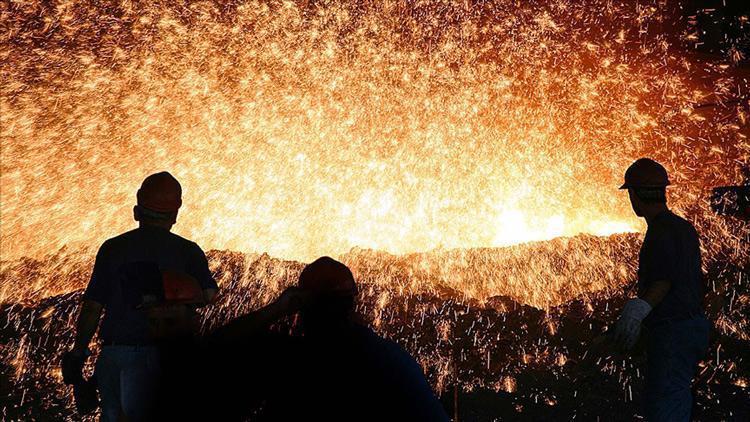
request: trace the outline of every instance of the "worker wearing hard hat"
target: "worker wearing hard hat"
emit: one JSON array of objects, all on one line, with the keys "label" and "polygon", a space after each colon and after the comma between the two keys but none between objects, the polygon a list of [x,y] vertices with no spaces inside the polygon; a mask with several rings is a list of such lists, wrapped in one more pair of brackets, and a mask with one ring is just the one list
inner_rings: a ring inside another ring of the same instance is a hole
[{"label": "worker wearing hard hat", "polygon": [[646,157],[636,161],[627,169],[622,189],[627,189],[635,215],[645,219],[648,226],[639,257],[638,282],[638,297],[631,299],[626,303],[614,330],[614,341],[625,350],[631,350],[638,340],[643,326],[647,334],[646,343],[647,360],[645,406],[647,421],[686,421],[690,419],[692,403],[691,384],[699,361],[707,350],[710,325],[704,316],[702,305],[704,290],[702,276],[699,237],[693,225],[670,211],[666,201],[666,187],[671,183],[663,166]]},{"label": "worker wearing hard hat", "polygon": [[[306,420],[347,421],[382,421],[399,420],[440,422],[449,419],[426,380],[422,369],[414,359],[396,343],[382,338],[369,328],[357,322],[355,307],[358,290],[352,272],[342,263],[328,257],[321,257],[304,268],[300,275],[298,285],[285,290],[276,301],[261,309],[232,321],[212,334],[213,341],[224,346],[218,354],[223,358],[212,372],[218,379],[205,383],[215,396],[208,399],[216,408],[226,412],[251,402],[253,398],[263,403],[262,410],[254,415],[257,420],[291,421]],[[299,314],[299,335],[269,332],[268,328],[281,317]],[[227,420],[231,418],[214,414],[213,418]]]},{"label": "worker wearing hard hat", "polygon": [[75,345],[64,357],[64,372],[74,379],[80,379],[80,373],[86,358],[90,353],[88,347],[105,310],[100,332],[101,348],[94,373],[101,398],[102,417],[104,421],[128,420],[137,421],[149,419],[161,376],[160,343],[173,337],[190,336],[195,318],[194,308],[211,302],[217,291],[217,286],[209,270],[205,254],[197,244],[172,233],[182,201],[182,190],[178,181],[168,172],[160,172],[146,177],[137,193],[137,204],[133,210],[135,220],[139,222],[139,227],[104,242],[98,251],[90,281],[85,291],[76,330]]}]

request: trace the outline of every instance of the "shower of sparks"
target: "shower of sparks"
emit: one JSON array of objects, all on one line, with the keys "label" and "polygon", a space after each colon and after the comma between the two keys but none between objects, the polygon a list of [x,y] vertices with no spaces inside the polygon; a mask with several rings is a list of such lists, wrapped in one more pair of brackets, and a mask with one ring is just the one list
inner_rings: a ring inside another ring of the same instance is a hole
[{"label": "shower of sparks", "polygon": [[[0,347],[0,361],[17,382],[19,413],[63,407],[58,357],[70,344],[78,297],[91,269],[93,249],[105,239],[133,226],[130,216],[139,182],[152,171],[169,170],[182,182],[185,200],[175,230],[209,249],[210,266],[223,290],[217,304],[204,312],[205,330],[267,302],[296,280],[302,264],[268,257],[302,260],[339,254],[363,286],[359,312],[381,333],[398,341],[418,359],[438,392],[453,383],[470,390],[480,385],[515,396],[515,412],[570,406],[570,390],[539,390],[529,373],[544,373],[554,387],[595,374],[622,389],[612,395],[632,403],[640,373],[631,361],[594,357],[581,347],[600,334],[624,299],[622,287],[633,280],[639,242],[642,226],[618,188],[624,169],[638,156],[652,156],[665,164],[671,176],[670,203],[695,222],[702,236],[706,271],[716,306],[709,311],[728,348],[748,339],[748,228],[707,214],[706,192],[713,185],[739,182],[738,168],[750,159],[748,81],[732,63],[743,58],[735,49],[723,60],[702,58],[676,46],[680,41],[699,42],[694,32],[665,35],[672,18],[663,1],[615,2],[604,0],[566,1],[246,1],[185,3],[120,1],[10,2],[0,3],[0,303],[6,329],[21,334]],[[702,370],[706,383],[719,377],[746,391],[750,376],[719,352]],[[716,399],[709,390],[699,400]]]},{"label": "shower of sparks", "polygon": [[[302,260],[362,247],[400,253],[441,248],[496,246],[583,233],[602,234],[643,229],[616,188],[626,165],[646,153],[665,161],[677,185],[694,192],[701,159],[729,171],[749,150],[737,116],[722,120],[709,135],[691,131],[707,117],[692,106],[734,96],[739,83],[717,65],[705,65],[674,54],[663,36],[647,32],[665,19],[655,7],[597,1],[582,4],[560,1],[522,6],[515,2],[324,2],[318,6],[292,2],[200,2],[182,6],[159,3],[70,1],[57,3],[12,2],[3,4],[1,118],[2,130],[2,236],[4,257],[34,256],[67,245],[93,246],[128,226],[135,191],[146,174],[165,169],[174,173],[184,186],[184,205],[175,230],[210,248],[268,252],[273,255]],[[698,86],[696,74],[714,73],[711,85]]]}]

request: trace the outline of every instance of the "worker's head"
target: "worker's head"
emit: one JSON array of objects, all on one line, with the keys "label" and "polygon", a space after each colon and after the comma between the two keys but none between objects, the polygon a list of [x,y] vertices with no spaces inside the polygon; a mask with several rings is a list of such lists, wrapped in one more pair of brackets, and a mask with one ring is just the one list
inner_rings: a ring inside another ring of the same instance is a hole
[{"label": "worker's head", "polygon": [[169,172],[159,172],[146,177],[137,193],[137,204],[134,208],[134,219],[142,224],[147,225],[169,228],[176,222],[178,211],[182,203],[181,197],[182,191],[180,184]]},{"label": "worker's head", "polygon": [[305,267],[299,277],[299,287],[309,294],[309,299],[300,313],[305,332],[309,334],[324,333],[334,331],[344,326],[348,326],[352,320],[357,292],[357,287],[352,273],[346,265],[329,257],[321,257]]},{"label": "worker's head", "polygon": [[619,189],[627,189],[633,210],[639,217],[643,217],[651,213],[666,208],[666,188],[670,183],[667,173],[664,167],[655,161],[648,158],[642,158],[635,161],[626,171],[623,184]]}]

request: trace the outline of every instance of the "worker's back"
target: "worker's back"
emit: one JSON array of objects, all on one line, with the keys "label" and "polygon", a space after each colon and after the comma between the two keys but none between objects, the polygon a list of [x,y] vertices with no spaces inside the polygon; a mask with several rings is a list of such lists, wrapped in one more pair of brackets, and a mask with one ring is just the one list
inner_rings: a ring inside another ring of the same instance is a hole
[{"label": "worker's back", "polygon": [[111,344],[139,345],[150,343],[149,334],[149,323],[146,312],[136,308],[134,302],[141,299],[132,297],[137,288],[134,284],[141,283],[150,271],[170,270],[187,273],[197,280],[204,289],[217,287],[208,269],[205,255],[198,245],[162,228],[150,226],[142,226],[106,241],[99,250],[91,281],[85,293],[85,298],[93,300],[104,305],[106,310],[100,333],[103,344]]},{"label": "worker's back", "polygon": [[704,292],[702,277],[699,237],[691,223],[667,210],[656,216],[649,225],[640,254],[639,279],[639,289],[647,288],[654,281],[665,280],[670,281],[671,288],[664,298],[653,310],[644,322],[649,326],[666,320],[685,319],[702,314],[701,308]]},{"label": "worker's back", "polygon": [[216,363],[199,382],[194,391],[201,391],[199,398],[214,404],[210,414],[194,415],[196,420],[210,417],[219,420],[246,420],[249,416],[254,420],[276,421],[287,420],[363,421],[407,420],[412,421],[447,421],[444,411],[426,381],[421,368],[408,353],[395,343],[380,337],[368,328],[356,324],[327,336],[300,336],[269,332],[237,341],[209,345],[202,353]]},{"label": "worker's back", "polygon": [[109,240],[101,247],[87,295],[95,295],[104,305],[106,310],[101,329],[102,344],[106,346],[139,348],[143,346],[158,347],[158,353],[153,353],[153,365],[158,370],[153,374],[158,380],[154,389],[150,391],[150,399],[156,407],[150,410],[149,420],[158,420],[164,417],[180,417],[188,408],[183,406],[183,386],[196,376],[195,366],[206,364],[195,352],[191,337],[197,330],[198,316],[195,310],[196,303],[189,306],[170,304],[167,297],[156,298],[153,304],[143,305],[144,294],[153,290],[166,295],[165,274],[182,274],[198,284],[196,293],[202,296],[202,290],[217,288],[209,269],[205,255],[197,244],[160,227],[143,225]]},{"label": "worker's back", "polygon": [[336,420],[343,421],[380,420],[441,421],[445,414],[426,381],[421,368],[408,353],[396,344],[379,336],[366,327],[355,325],[328,337],[288,337],[282,340],[278,356],[278,379],[268,397],[260,418],[267,420]]}]

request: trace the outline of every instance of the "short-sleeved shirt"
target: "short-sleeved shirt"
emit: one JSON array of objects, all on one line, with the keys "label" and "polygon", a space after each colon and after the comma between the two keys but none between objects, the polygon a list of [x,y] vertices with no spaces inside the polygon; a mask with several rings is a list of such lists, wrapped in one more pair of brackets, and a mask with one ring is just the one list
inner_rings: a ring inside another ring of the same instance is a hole
[{"label": "short-sleeved shirt", "polygon": [[197,244],[160,227],[143,226],[105,241],[99,249],[91,278],[83,297],[102,304],[105,312],[100,331],[100,337],[104,343],[133,344],[148,344],[148,322],[145,312],[128,303],[125,298],[128,280],[127,275],[134,266],[145,264],[158,266],[159,270],[169,270],[187,273],[197,280],[202,289],[216,289],[217,285],[210,272],[205,254]]},{"label": "short-sleeved shirt", "polygon": [[702,275],[699,237],[693,225],[684,219],[666,210],[657,215],[649,224],[639,256],[638,287],[641,292],[657,281],[669,281],[671,286],[665,297],[651,312],[644,322],[647,326],[668,320],[679,320],[701,315],[704,290]]}]

